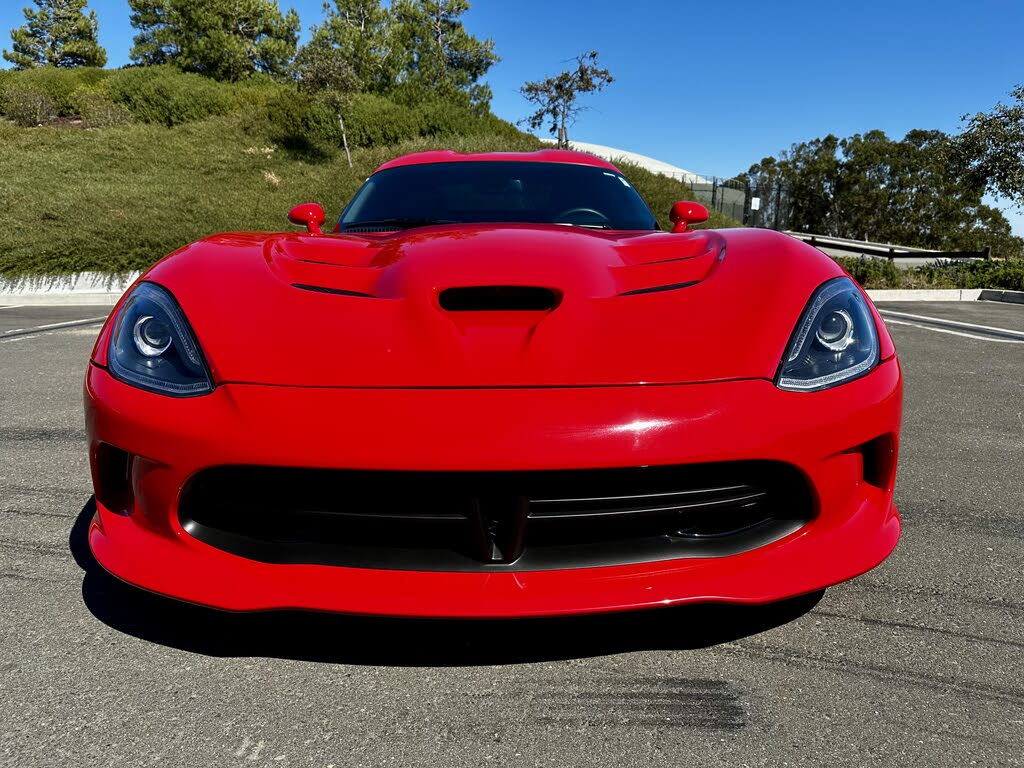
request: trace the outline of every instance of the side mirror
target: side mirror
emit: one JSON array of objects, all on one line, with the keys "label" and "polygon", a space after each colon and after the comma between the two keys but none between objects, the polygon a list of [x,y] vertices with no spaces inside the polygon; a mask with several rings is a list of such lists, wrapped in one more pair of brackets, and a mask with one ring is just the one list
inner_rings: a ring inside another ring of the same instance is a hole
[{"label": "side mirror", "polygon": [[322,227],[326,220],[325,214],[322,206],[316,203],[305,203],[292,208],[288,216],[290,222],[297,226],[305,226],[310,234],[317,235],[322,234]]},{"label": "side mirror", "polygon": [[709,210],[703,205],[695,202],[683,201],[679,201],[674,204],[670,212],[670,219],[674,226],[672,231],[676,233],[686,232],[688,225],[704,222],[709,219]]}]

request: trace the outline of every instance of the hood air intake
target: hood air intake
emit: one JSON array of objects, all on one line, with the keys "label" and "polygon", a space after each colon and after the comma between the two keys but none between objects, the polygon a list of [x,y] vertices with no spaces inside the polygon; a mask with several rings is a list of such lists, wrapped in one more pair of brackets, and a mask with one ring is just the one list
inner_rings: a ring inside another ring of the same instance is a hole
[{"label": "hood air intake", "polygon": [[474,287],[458,287],[445,289],[440,293],[439,300],[442,309],[453,312],[508,311],[548,311],[554,309],[560,302],[561,294],[551,289],[541,287],[519,286],[476,286]]}]

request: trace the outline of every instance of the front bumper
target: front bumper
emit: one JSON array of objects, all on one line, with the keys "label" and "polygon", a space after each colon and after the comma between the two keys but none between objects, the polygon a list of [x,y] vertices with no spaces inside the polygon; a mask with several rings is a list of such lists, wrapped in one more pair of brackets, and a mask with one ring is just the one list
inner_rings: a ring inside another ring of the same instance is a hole
[{"label": "front bumper", "polygon": [[[86,413],[95,484],[105,483],[99,457],[104,443],[133,454],[126,515],[102,503],[108,495],[97,492],[97,513],[89,531],[90,546],[99,563],[112,574],[141,588],[190,602],[227,610],[305,609],[381,615],[476,617],[534,616],[638,609],[697,601],[768,602],[814,591],[859,575],[883,561],[897,543],[901,524],[892,500],[892,476],[901,410],[901,375],[895,358],[858,380],[820,393],[785,393],[762,379],[689,385],[519,389],[425,390],[298,388],[227,383],[203,398],[173,399],[137,390],[114,379],[102,368],[91,364],[86,379]],[[753,460],[779,460],[797,467],[811,483],[817,516],[801,529],[779,541],[736,555],[603,567],[537,571],[432,572],[257,562],[225,552],[191,537],[179,524],[176,505],[187,479],[204,468],[231,465],[407,470],[523,470],[593,468]],[[894,449],[889,470],[867,469],[860,446],[888,436]]]}]

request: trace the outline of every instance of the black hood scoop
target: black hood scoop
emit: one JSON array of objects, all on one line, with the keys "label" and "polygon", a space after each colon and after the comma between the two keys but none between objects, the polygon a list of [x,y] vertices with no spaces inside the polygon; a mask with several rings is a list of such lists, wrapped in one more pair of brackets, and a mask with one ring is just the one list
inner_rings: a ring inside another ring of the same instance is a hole
[{"label": "black hood scoop", "polygon": [[522,311],[536,312],[553,310],[561,300],[561,293],[550,288],[526,286],[493,285],[489,286],[455,287],[442,290],[438,299],[442,310],[453,312]]}]

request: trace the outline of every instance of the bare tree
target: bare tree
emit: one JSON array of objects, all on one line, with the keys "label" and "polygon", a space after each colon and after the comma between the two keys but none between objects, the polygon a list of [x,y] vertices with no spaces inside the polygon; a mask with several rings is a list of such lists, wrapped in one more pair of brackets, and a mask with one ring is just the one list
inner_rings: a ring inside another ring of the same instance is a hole
[{"label": "bare tree", "polygon": [[598,67],[598,51],[592,51],[576,56],[577,68],[573,71],[566,71],[542,81],[526,82],[519,91],[526,99],[537,106],[537,110],[523,120],[533,129],[537,129],[550,121],[550,132],[557,137],[557,143],[560,148],[569,148],[568,127],[575,123],[576,117],[584,107],[576,102],[580,95],[600,91],[614,81],[608,69]]}]

